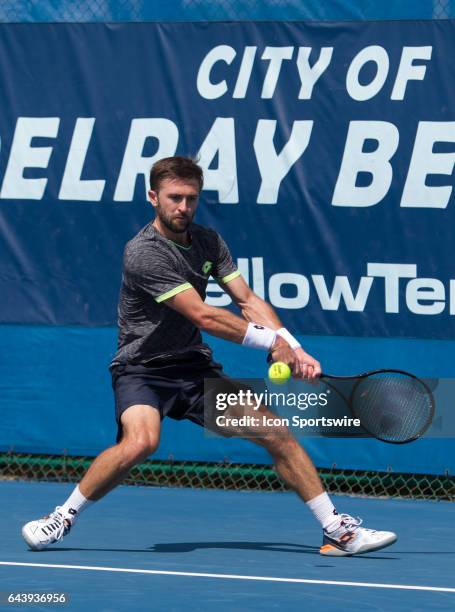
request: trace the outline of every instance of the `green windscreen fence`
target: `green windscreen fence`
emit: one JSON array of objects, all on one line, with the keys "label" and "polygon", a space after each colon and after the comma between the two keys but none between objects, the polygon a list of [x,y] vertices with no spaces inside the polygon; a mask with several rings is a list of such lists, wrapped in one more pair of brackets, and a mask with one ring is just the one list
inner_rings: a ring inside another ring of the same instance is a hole
[{"label": "green windscreen fence", "polygon": [[[204,463],[184,461],[146,461],[132,469],[125,485],[162,486],[240,490],[284,491],[288,489],[272,466],[248,464],[214,463]],[[455,501],[455,479],[449,475],[401,474],[397,473],[354,470],[319,469],[319,473],[329,493],[363,496],[412,498]],[[80,480],[92,461],[92,457],[57,456],[8,453],[0,454],[0,479],[18,479],[63,482],[76,482]]]}]

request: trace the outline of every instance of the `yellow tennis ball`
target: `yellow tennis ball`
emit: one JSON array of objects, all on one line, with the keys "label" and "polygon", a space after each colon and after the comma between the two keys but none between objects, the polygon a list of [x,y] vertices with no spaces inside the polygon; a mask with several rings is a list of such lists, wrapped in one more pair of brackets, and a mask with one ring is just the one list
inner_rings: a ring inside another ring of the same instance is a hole
[{"label": "yellow tennis ball", "polygon": [[270,381],[275,384],[285,384],[289,379],[291,375],[291,370],[287,364],[283,362],[274,362],[270,367],[268,371],[268,376]]}]

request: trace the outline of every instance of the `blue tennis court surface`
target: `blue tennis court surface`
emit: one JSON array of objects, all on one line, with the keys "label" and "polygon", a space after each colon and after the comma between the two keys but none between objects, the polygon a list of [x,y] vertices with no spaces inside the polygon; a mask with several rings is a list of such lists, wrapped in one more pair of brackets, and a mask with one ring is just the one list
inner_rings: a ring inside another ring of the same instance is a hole
[{"label": "blue tennis court surface", "polygon": [[[454,505],[448,502],[365,499],[334,497],[338,510],[364,517],[366,527],[395,530],[399,535],[399,542],[384,551],[352,558],[326,558],[318,554],[321,537],[319,527],[304,506],[293,494],[154,488],[120,487],[85,512],[71,534],[55,547],[41,552],[29,552],[19,533],[23,523],[44,514],[63,501],[73,488],[72,484],[1,482],[0,487],[0,504],[3,509],[0,530],[2,546],[0,592],[67,592],[71,602],[61,609],[92,611],[151,610],[215,610],[219,612],[239,610],[339,610],[341,606],[355,610],[455,610],[455,539],[453,535]],[[61,607],[36,604],[19,609],[48,610]],[[18,609],[11,604],[1,609]]]}]

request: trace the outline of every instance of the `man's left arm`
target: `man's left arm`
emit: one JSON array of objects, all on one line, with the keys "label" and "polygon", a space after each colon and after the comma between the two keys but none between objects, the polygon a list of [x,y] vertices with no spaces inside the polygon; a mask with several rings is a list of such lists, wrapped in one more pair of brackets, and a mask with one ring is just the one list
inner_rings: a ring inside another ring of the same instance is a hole
[{"label": "man's left arm", "polygon": [[[252,291],[241,275],[224,284],[219,284],[229,295],[239,308],[244,319],[270,328],[276,330],[283,328],[283,325],[280,320],[273,307]],[[311,356],[301,347],[294,350],[298,359],[299,371],[293,373],[311,379],[319,377],[321,373],[321,367],[318,361]],[[284,341],[277,343],[272,353],[272,357],[274,361],[288,361],[287,351],[291,350],[288,343]]]}]

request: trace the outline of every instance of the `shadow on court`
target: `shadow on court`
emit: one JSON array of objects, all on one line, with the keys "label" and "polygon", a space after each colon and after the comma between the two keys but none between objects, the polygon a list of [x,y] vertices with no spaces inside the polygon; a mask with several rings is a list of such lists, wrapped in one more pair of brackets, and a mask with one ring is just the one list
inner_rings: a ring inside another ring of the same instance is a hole
[{"label": "shadow on court", "polygon": [[[245,550],[269,552],[307,554],[319,556],[319,547],[287,543],[259,542],[233,541],[231,542],[222,541],[224,542],[188,542],[164,544],[156,544],[148,548],[129,549],[127,548],[107,548],[67,547],[50,548],[39,551],[28,551],[32,553],[67,552],[75,551],[96,552],[133,553],[147,553],[170,554],[188,553],[204,549]],[[375,556],[370,554],[363,557],[370,560],[399,560],[399,557],[389,556]],[[355,560],[363,556],[355,556]]]}]

